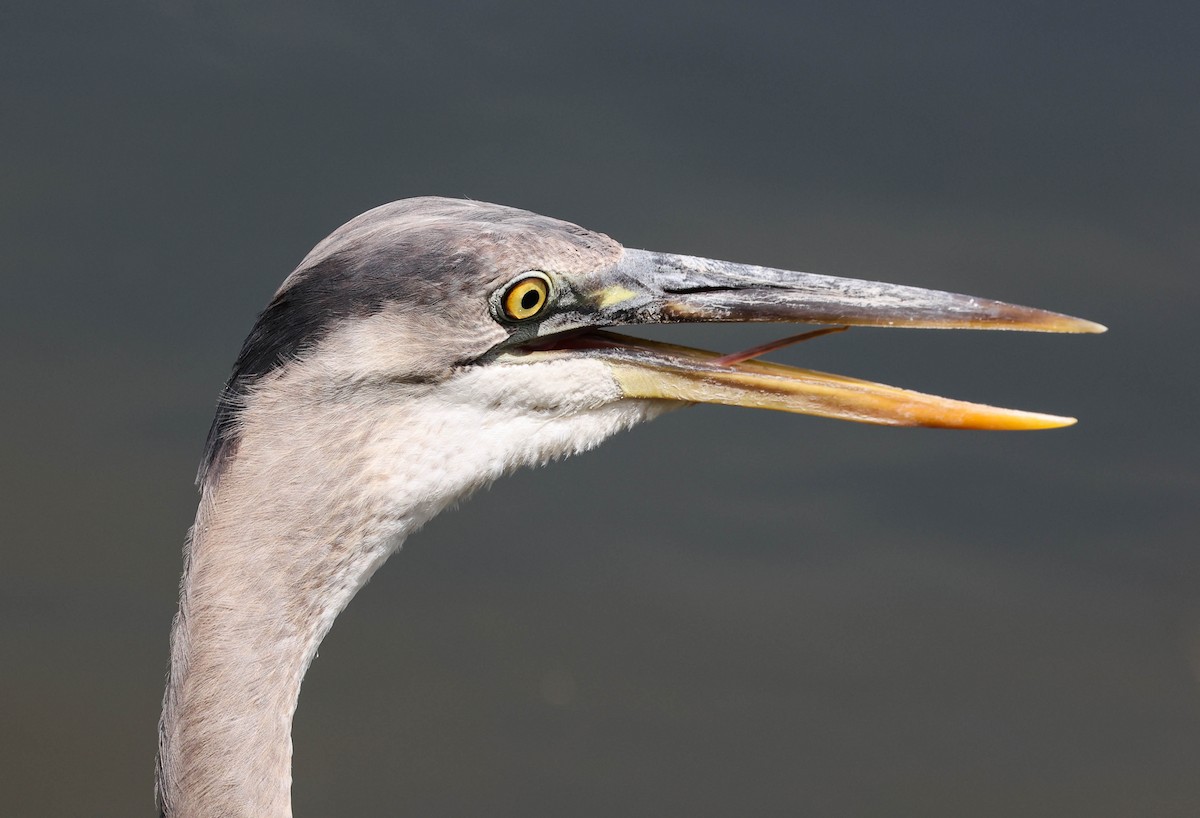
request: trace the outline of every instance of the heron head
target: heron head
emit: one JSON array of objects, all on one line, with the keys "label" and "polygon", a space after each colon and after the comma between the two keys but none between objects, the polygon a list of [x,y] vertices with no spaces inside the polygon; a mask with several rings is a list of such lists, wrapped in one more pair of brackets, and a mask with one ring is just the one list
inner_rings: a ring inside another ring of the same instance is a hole
[{"label": "heron head", "polygon": [[883,424],[1002,429],[1045,428],[1070,424],[1070,418],[986,407],[847,378],[618,335],[604,328],[653,323],[760,321],[932,328],[1014,329],[1055,332],[1100,332],[1101,325],[1054,313],[938,291],[624,248],[607,236],[526,211],[473,201],[420,197],[387,204],[353,219],[316,246],[281,286],[244,345],[215,419],[202,473],[217,468],[236,449],[240,413],[283,373],[304,368],[304,384],[323,400],[349,393],[374,404],[436,397],[448,410],[465,403],[500,415],[551,420],[607,413],[613,426],[551,445],[539,458],[582,448],[643,417],[686,403],[709,402],[782,410]]}]

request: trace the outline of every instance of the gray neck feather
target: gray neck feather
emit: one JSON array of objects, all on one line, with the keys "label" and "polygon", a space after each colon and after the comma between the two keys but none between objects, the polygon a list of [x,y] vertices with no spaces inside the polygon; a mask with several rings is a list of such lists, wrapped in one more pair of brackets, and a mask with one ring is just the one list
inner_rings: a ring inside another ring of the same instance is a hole
[{"label": "gray neck feather", "polygon": [[[271,818],[290,816],[291,724],[302,679],[322,638],[355,592],[413,528],[433,514],[429,510],[400,506],[378,491],[372,448],[348,443],[391,438],[384,430],[402,423],[395,409],[364,405],[289,407],[264,393],[247,416],[238,454],[216,483],[205,486],[186,556],[179,611],[173,628],[171,667],[160,730],[158,790],[161,811],[172,818],[249,816]],[[338,430],[338,446],[322,430]]]},{"label": "gray neck feather", "polygon": [[[302,678],[322,638],[354,594],[403,539],[452,502],[507,472],[591,448],[611,435],[679,404],[624,400],[604,365],[588,360],[534,366],[472,367],[433,387],[391,382],[353,383],[328,375],[363,361],[360,332],[351,332],[315,359],[287,366],[258,383],[239,416],[237,451],[219,474],[206,481],[186,555],[180,607],[173,630],[171,666],[161,723],[157,789],[162,813],[173,818],[287,818],[290,814],[291,726]],[[380,350],[404,348],[387,338]]]}]

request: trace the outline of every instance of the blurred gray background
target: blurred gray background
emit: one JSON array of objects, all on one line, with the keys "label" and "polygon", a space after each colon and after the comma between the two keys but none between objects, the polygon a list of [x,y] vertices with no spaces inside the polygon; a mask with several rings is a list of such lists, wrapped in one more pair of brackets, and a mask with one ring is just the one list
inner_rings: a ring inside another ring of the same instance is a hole
[{"label": "blurred gray background", "polygon": [[[1200,498],[1195,338],[1200,252],[1200,15],[1195,4],[1022,2],[672,3],[429,2],[425,3],[198,2],[17,3],[0,10],[0,429],[0,816],[149,816],[156,722],[184,535],[197,498],[191,481],[218,391],[258,309],[310,246],[357,212],[396,198],[434,193],[502,202],[578,222],[634,246],[956,290],[1069,312],[1110,325],[1106,337],[858,330],[777,353],[775,359],[974,400],[1079,416],[1075,429],[1023,434],[898,430],[707,406],[670,415],[570,461],[505,480],[409,540],[340,618],[307,678],[295,729],[296,815],[529,816],[1192,816],[1200,814]],[[658,336],[730,351],[780,335],[777,327],[661,330]]]}]

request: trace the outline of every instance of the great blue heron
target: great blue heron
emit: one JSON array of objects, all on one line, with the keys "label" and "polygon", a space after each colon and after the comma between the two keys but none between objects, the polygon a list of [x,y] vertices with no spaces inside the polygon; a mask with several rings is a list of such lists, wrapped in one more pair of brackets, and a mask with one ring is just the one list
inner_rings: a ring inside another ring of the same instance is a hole
[{"label": "great blue heron", "polygon": [[217,409],[198,478],[202,497],[187,546],[160,731],[156,789],[161,812],[174,818],[290,816],[291,726],[302,678],[325,633],[356,591],[409,534],[453,502],[511,470],[589,449],[620,430],[690,402],[711,402],[775,409],[885,424],[1022,429],[1067,425],[1072,419],[992,408],[754,360],[756,351],[730,357],[601,331],[612,325],[722,321],[789,321],[852,325],[1100,332],[1102,326],[1067,316],[949,293],[622,248],[607,236],[522,210],[479,202],[420,197],[388,204],[354,218],[316,246],[281,286],[245,341]]}]

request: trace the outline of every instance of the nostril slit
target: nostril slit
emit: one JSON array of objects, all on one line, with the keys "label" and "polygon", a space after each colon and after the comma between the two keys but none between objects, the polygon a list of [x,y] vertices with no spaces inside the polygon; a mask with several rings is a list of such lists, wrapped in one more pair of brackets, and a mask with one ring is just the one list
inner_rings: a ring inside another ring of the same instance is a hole
[{"label": "nostril slit", "polygon": [[667,286],[662,287],[663,292],[669,295],[684,295],[723,292],[736,292],[746,288],[736,286],[720,285],[695,285],[693,286],[681,286],[677,287]]}]

